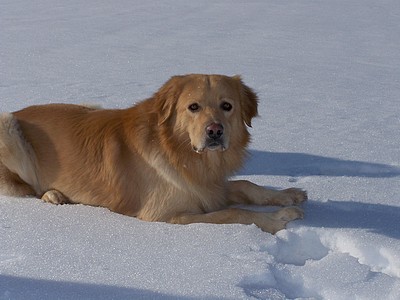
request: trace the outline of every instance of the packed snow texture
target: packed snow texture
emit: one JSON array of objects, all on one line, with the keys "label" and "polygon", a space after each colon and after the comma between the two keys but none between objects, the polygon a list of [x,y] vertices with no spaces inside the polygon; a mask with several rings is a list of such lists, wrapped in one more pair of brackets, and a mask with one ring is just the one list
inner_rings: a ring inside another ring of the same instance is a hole
[{"label": "packed snow texture", "polygon": [[60,102],[98,104],[108,108],[125,108],[149,96],[172,75],[190,73],[206,73],[241,74],[245,82],[256,90],[260,98],[259,117],[253,122],[250,158],[236,177],[250,180],[264,186],[276,188],[298,187],[308,190],[309,200],[304,206],[305,219],[294,222],[274,236],[260,231],[256,226],[196,224],[186,226],[144,222],[99,208],[76,205],[53,206],[35,199],[0,197],[0,299],[358,299],[400,299],[400,2],[396,0],[299,0],[279,1],[273,0],[139,1],[117,0],[108,1],[0,0],[0,111],[14,111],[33,104]]}]

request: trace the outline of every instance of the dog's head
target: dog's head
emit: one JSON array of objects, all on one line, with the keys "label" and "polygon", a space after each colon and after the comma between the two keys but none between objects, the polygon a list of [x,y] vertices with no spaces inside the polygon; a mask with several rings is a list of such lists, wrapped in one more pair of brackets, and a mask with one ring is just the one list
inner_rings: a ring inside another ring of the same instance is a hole
[{"label": "dog's head", "polygon": [[241,144],[247,144],[248,134],[246,126],[251,126],[251,119],[257,115],[257,96],[249,87],[244,84],[239,76],[230,77],[221,75],[206,75],[192,74],[190,75],[172,77],[156,94],[159,125],[170,124],[174,135],[185,136],[187,141],[195,152],[200,153],[207,151],[225,151],[230,147],[232,140],[242,140]]}]

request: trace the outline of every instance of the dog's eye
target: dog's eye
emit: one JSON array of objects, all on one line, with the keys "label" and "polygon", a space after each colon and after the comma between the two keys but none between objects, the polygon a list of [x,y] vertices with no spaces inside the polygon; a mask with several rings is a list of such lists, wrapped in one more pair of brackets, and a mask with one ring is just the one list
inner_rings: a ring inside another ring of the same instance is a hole
[{"label": "dog's eye", "polygon": [[192,104],[187,108],[192,112],[197,112],[200,108],[199,104],[198,103],[194,103]]},{"label": "dog's eye", "polygon": [[221,108],[225,111],[230,111],[232,109],[232,105],[231,104],[227,102],[224,102],[221,104]]}]

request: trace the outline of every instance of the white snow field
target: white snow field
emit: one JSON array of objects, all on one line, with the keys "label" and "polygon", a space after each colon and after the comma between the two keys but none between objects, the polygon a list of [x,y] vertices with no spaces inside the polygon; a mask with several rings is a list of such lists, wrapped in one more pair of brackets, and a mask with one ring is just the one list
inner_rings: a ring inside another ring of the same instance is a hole
[{"label": "white snow field", "polygon": [[99,208],[76,205],[53,206],[31,198],[13,198],[0,196],[0,299],[400,299],[400,0],[249,0],[160,1],[100,0],[0,0],[0,111],[14,111],[29,105],[54,102],[98,104],[108,108],[124,108],[150,96],[172,75],[190,73],[206,73],[241,74],[245,82],[256,90],[260,98],[259,117],[253,122],[251,151],[252,157],[235,177],[248,179],[261,185],[280,189],[294,186],[308,190],[309,201],[303,205],[306,219],[296,221],[275,235],[264,233],[255,226],[196,224],[186,226],[144,222]]}]

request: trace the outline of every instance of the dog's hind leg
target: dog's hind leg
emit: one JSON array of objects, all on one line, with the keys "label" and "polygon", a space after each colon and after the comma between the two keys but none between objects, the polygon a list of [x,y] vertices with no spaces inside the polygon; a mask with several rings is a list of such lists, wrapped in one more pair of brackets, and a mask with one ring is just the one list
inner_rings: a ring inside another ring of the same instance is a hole
[{"label": "dog's hind leg", "polygon": [[11,196],[19,197],[24,196],[35,196],[36,194],[33,188],[22,180],[19,176],[13,173],[7,169],[4,165],[0,163],[0,193],[4,195]]},{"label": "dog's hind leg", "polygon": [[8,113],[0,115],[0,191],[4,194],[16,196],[31,195],[36,195],[41,193],[37,173],[36,156],[32,147],[25,139],[18,123],[12,114]]}]

